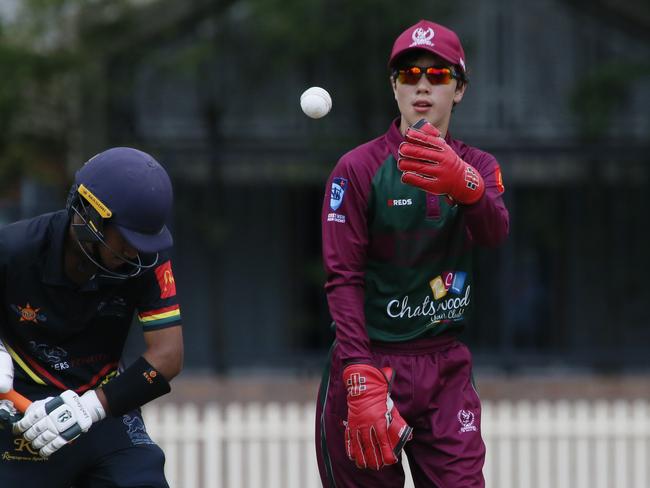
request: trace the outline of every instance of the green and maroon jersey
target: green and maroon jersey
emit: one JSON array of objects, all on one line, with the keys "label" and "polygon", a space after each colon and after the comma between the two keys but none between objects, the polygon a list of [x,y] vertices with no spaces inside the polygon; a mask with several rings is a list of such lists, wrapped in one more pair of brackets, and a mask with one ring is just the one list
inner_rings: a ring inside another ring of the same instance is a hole
[{"label": "green and maroon jersey", "polygon": [[341,158],[329,178],[322,213],[323,255],[327,276],[326,289],[330,312],[336,324],[336,336],[345,360],[370,360],[369,340],[396,342],[408,341],[423,336],[460,331],[470,317],[474,298],[471,249],[473,245],[497,245],[506,238],[508,231],[508,213],[502,199],[503,187],[499,165],[493,156],[447,136],[446,141],[463,160],[477,169],[485,180],[486,190],[484,196],[472,206],[454,205],[444,196],[436,196],[402,183],[397,161],[399,144],[404,140],[398,126],[399,118],[391,126],[386,134],[354,149]]}]

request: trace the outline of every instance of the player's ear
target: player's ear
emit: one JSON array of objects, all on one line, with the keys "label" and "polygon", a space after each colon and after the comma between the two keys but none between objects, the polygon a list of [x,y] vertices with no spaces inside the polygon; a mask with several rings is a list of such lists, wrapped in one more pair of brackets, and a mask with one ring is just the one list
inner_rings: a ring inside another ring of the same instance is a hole
[{"label": "player's ear", "polygon": [[453,100],[454,104],[458,104],[462,99],[464,95],[467,85],[468,84],[462,81],[457,81],[457,83],[455,91]]}]

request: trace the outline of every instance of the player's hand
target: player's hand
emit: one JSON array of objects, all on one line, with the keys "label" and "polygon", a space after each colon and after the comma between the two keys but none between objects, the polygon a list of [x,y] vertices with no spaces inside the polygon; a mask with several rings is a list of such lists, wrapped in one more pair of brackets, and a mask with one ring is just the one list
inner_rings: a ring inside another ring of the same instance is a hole
[{"label": "player's hand", "polygon": [[13,430],[15,434],[22,434],[25,439],[31,443],[33,448],[39,450],[39,454],[43,457],[47,457],[83,433],[88,431],[92,424],[106,417],[106,414],[93,389],[85,393],[81,397],[71,390],[67,390],[57,397],[52,397],[32,403],[25,413],[24,417],[14,424]]},{"label": "player's hand", "polygon": [[0,399],[0,428],[4,428],[4,426],[10,427],[17,421],[21,418],[21,415],[15,407],[12,401],[5,399]]},{"label": "player's hand", "polygon": [[437,195],[447,195],[456,202],[463,204],[472,204],[479,200],[485,191],[485,185],[482,177],[476,169],[462,160],[453,150],[440,135],[438,129],[423,119],[407,129],[405,136],[406,142],[400,143],[398,167],[403,173],[401,180],[405,183]]},{"label": "player's hand", "polygon": [[0,343],[0,393],[6,393],[13,388],[13,382],[14,372],[12,359],[1,340]]},{"label": "player's hand", "polygon": [[391,368],[380,369],[367,364],[351,364],[344,369],[343,380],[348,392],[347,398],[348,414],[346,429],[346,449],[348,457],[353,460],[358,468],[368,468],[377,470],[386,465],[397,463],[399,454],[404,445],[412,437],[412,428],[406,424],[395,407],[389,395],[393,372]]}]

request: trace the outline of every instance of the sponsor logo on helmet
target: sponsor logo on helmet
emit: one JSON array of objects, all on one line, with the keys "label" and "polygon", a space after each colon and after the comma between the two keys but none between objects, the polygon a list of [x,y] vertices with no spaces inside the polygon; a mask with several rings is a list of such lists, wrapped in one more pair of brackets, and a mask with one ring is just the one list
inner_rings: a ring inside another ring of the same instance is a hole
[{"label": "sponsor logo on helmet", "polygon": [[112,214],[111,210],[97,197],[88,189],[81,183],[77,191],[81,195],[92,205],[102,218],[111,218]]}]

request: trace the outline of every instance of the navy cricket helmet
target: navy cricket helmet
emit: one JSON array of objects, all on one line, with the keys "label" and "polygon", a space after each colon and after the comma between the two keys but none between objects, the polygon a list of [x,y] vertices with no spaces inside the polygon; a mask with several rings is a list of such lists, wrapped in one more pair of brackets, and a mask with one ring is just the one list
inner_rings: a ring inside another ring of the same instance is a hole
[{"label": "navy cricket helmet", "polygon": [[[167,225],[172,210],[173,194],[170,179],[164,168],[149,154],[132,148],[118,147],[109,149],[94,156],[77,171],[67,204],[70,215],[80,217],[71,221],[72,228],[79,242],[80,249],[90,261],[103,271],[103,276],[118,279],[132,278],[157,265],[160,252],[171,247],[174,241]],[[132,259],[111,248],[104,238],[104,223],[115,226],[126,241],[138,251],[138,255]],[[104,266],[95,249],[82,246],[82,241],[104,246],[125,262],[123,269],[111,270]],[[144,263],[141,253],[148,255]]]},{"label": "navy cricket helmet", "polygon": [[151,155],[136,149],[125,147],[118,147],[109,149],[94,156],[76,172],[74,191],[90,205],[102,220],[98,222],[90,220],[88,224],[91,235],[95,229],[101,234],[101,226],[105,221],[117,227],[124,238],[137,250],[144,253],[156,253],[171,247],[173,243],[172,236],[166,224],[170,217],[173,201],[172,186],[167,172]]}]

